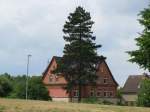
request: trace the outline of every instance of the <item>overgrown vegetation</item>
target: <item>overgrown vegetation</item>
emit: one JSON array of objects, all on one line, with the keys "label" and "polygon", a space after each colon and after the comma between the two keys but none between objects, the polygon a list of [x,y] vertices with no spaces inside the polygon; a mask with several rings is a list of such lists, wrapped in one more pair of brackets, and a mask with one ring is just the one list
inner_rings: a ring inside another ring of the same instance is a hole
[{"label": "overgrown vegetation", "polygon": [[109,101],[105,100],[101,100],[96,97],[88,97],[90,98],[86,98],[82,100],[82,103],[95,104],[100,104],[109,105],[113,105],[113,103]]},{"label": "overgrown vegetation", "polygon": [[142,81],[140,85],[140,90],[138,94],[138,98],[137,102],[138,106],[141,106],[150,107],[150,80],[148,79],[146,79]]},{"label": "overgrown vegetation", "polygon": [[[6,73],[5,74],[1,74],[0,77],[0,97],[14,98],[25,99],[26,87],[26,77],[25,75],[19,76],[12,76]],[[29,99],[40,100],[49,100],[49,97],[48,92],[44,85],[43,85],[41,76],[31,76],[33,77],[28,77],[28,97]]]},{"label": "overgrown vegetation", "polygon": [[123,105],[122,102],[122,88],[121,87],[117,89],[117,96],[118,100],[117,105]]},{"label": "overgrown vegetation", "polygon": [[82,103],[87,103],[94,104],[98,104],[103,103],[95,97],[92,97],[88,98],[82,99]]}]

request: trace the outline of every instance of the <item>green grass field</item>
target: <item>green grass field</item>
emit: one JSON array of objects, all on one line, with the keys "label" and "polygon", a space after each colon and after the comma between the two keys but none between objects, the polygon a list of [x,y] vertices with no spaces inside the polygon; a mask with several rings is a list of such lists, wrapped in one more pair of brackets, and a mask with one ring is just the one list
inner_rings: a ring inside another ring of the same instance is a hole
[{"label": "green grass field", "polygon": [[135,107],[119,106],[106,105],[94,104],[87,104],[79,103],[81,104],[76,103],[72,103],[56,102],[38,101],[34,101],[30,100],[26,101],[27,100],[21,100],[5,99],[1,99],[0,97],[0,112],[150,112],[150,108]]}]

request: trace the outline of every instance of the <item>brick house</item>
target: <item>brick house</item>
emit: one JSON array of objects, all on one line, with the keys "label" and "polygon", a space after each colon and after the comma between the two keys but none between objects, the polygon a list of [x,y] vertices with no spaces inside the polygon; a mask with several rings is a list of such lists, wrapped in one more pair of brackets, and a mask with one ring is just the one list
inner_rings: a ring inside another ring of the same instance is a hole
[{"label": "brick house", "polygon": [[[97,73],[98,77],[96,84],[96,86],[92,86],[91,84],[88,84],[83,87],[82,88],[82,94],[81,92],[82,99],[85,98],[91,97],[93,96],[98,98],[99,99],[104,100],[108,100],[112,102],[116,103],[116,96],[118,84],[115,80],[105,60],[100,60],[98,63]],[[42,77],[44,85],[46,86],[49,92],[49,96],[51,96],[53,101],[72,101],[76,99],[77,99],[78,95],[78,89],[77,87],[73,89],[71,93],[67,93],[65,89],[63,88],[66,86],[67,82],[63,76],[63,74],[62,74],[58,76],[50,72],[57,68],[57,63],[60,59],[61,61],[61,57],[58,57],[54,56],[44,72]]]}]

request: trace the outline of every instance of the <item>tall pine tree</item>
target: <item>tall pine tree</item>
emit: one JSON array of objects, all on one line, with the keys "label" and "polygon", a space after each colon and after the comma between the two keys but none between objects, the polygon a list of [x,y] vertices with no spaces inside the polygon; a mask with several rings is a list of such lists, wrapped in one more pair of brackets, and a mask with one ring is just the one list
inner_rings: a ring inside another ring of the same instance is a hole
[{"label": "tall pine tree", "polygon": [[131,59],[129,61],[136,63],[142,68],[149,70],[150,73],[150,4],[149,7],[140,12],[140,16],[141,18],[139,19],[139,23],[144,26],[144,30],[143,31],[138,38],[135,39],[137,43],[136,44],[138,47],[138,49],[134,51],[130,51],[128,52],[131,57]]},{"label": "tall pine tree", "polygon": [[67,43],[64,48],[64,54],[62,58],[61,63],[59,63],[58,67],[56,71],[56,72],[60,72],[64,74],[64,76],[68,82],[66,89],[67,89],[69,93],[74,87],[78,87],[79,93],[78,101],[80,102],[82,93],[81,90],[84,84],[90,83],[94,83],[95,82],[97,77],[96,74],[96,66],[99,60],[105,58],[102,56],[98,56],[96,49],[97,50],[102,45],[97,45],[94,42],[96,38],[92,35],[93,33],[91,30],[92,26],[94,23],[91,19],[90,13],[85,11],[82,7],[80,7],[80,6],[76,8],[75,12],[69,14],[68,19],[65,24],[63,30],[64,34],[64,39]]}]

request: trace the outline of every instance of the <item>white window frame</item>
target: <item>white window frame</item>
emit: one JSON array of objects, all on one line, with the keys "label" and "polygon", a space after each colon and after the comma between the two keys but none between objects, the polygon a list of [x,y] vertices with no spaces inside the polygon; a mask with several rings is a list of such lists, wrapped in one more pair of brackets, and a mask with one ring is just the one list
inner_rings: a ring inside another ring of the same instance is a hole
[{"label": "white window frame", "polygon": [[[106,92],[106,97],[104,94],[104,97],[109,98],[114,96],[113,93],[113,91],[104,91],[105,94]],[[110,96],[110,94],[111,94],[111,95]]]},{"label": "white window frame", "polygon": [[[113,91],[109,91],[109,97],[113,97],[114,95],[113,96]],[[111,94],[111,95],[110,96],[110,94]]]},{"label": "white window frame", "polygon": [[[101,91],[99,89],[96,93],[96,95],[97,97],[101,97]],[[99,96],[98,94],[99,92]]]},{"label": "white window frame", "polygon": [[73,89],[73,97],[78,97],[79,96],[79,92],[76,88],[74,91]]},{"label": "white window frame", "polygon": [[104,84],[108,84],[108,78],[104,78],[103,81]]},{"label": "white window frame", "polygon": [[58,79],[58,76],[56,74],[55,76],[55,80],[57,83]]},{"label": "white window frame", "polygon": [[50,74],[49,78],[49,82],[53,82],[53,78]]},{"label": "white window frame", "polygon": [[94,88],[91,88],[90,92],[90,96],[93,97],[95,96],[95,93]]},{"label": "white window frame", "polygon": [[[103,91],[104,97],[108,98],[108,91],[104,91],[104,93]],[[107,95],[104,94],[105,92],[106,94]]]}]

